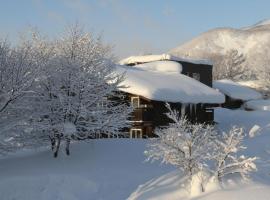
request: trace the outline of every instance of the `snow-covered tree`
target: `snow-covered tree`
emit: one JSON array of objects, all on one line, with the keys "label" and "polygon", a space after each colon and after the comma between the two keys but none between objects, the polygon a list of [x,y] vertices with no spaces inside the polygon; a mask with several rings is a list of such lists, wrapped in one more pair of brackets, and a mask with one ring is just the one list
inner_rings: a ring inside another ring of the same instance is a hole
[{"label": "snow-covered tree", "polygon": [[247,179],[249,174],[256,169],[255,161],[256,157],[246,157],[243,155],[238,155],[239,151],[246,149],[242,144],[244,137],[243,129],[234,127],[227,133],[223,133],[221,137],[213,125],[197,124],[192,124],[177,111],[171,109],[167,103],[167,106],[169,112],[167,115],[171,122],[168,126],[155,130],[155,134],[159,137],[154,139],[148,144],[148,148],[145,152],[148,161],[161,160],[162,163],[167,163],[175,166],[183,172],[183,176],[188,178],[189,181],[190,191],[198,191],[198,186],[201,192],[205,191],[207,183],[211,180],[217,183],[222,180],[222,178],[231,174],[240,174],[243,179]]},{"label": "snow-covered tree", "polygon": [[250,72],[244,64],[245,60],[245,56],[234,49],[233,49],[226,52],[225,55],[221,56],[213,56],[212,58],[214,62],[213,73],[213,79],[217,80],[224,79],[228,79],[236,81],[239,80],[244,79],[250,76]]},{"label": "snow-covered tree", "polygon": [[69,28],[64,37],[52,43],[54,54],[50,59],[49,63],[43,68],[44,73],[40,80],[36,90],[39,94],[39,99],[37,103],[39,109],[38,114],[41,113],[36,127],[40,127],[43,131],[50,139],[55,158],[57,155],[60,147],[61,141],[65,141],[66,145],[66,152],[69,156],[69,145],[72,140],[83,140],[91,138],[95,138],[99,134],[111,137],[117,136],[122,129],[128,126],[127,119],[131,111],[130,106],[122,100],[121,95],[118,91],[119,87],[119,83],[123,80],[124,76],[114,74],[114,65],[111,61],[111,54],[110,47],[103,44],[101,37],[95,37],[89,33],[85,33],[77,24]]},{"label": "snow-covered tree", "polygon": [[270,50],[268,47],[267,51],[263,52],[264,53],[264,57],[260,60],[261,66],[258,66],[256,70],[257,74],[257,78],[260,80],[262,88],[264,92],[265,93],[269,95],[270,95],[270,65],[269,61],[270,57]]},{"label": "snow-covered tree", "polygon": [[30,101],[26,101],[27,97],[29,100],[33,93],[32,87],[40,73],[40,69],[44,64],[49,51],[47,51],[42,40],[37,39],[38,35],[32,32],[31,37],[26,37],[26,33],[20,40],[16,46],[12,47],[7,40],[2,40],[0,43],[0,128],[0,143],[1,153],[13,150],[21,146],[23,130],[21,127],[27,124],[27,119],[30,110],[32,110]]},{"label": "snow-covered tree", "polygon": [[227,175],[236,174],[240,174],[245,181],[248,177],[248,176],[252,171],[256,170],[256,166],[254,162],[256,159],[256,157],[246,157],[243,155],[238,155],[239,151],[246,149],[242,144],[244,137],[244,132],[242,128],[237,127],[233,127],[228,133],[223,132],[222,138],[216,140],[216,147],[213,153],[213,159],[216,165],[215,173],[215,177],[221,182],[223,177]]},{"label": "snow-covered tree", "polygon": [[[210,153],[214,147],[213,138],[215,137],[216,133],[213,126],[204,124],[193,124],[186,119],[185,117],[181,116],[179,112],[171,109],[168,103],[167,108],[169,109],[169,113],[167,113],[167,117],[173,122],[166,127],[155,130],[155,134],[159,137],[157,139],[153,139],[151,143],[148,146],[148,150],[144,153],[147,155],[148,159],[153,161],[157,160],[161,160],[161,162],[166,163],[172,164],[182,171],[184,175],[188,177],[191,182],[193,176],[207,168],[207,161],[210,157]],[[201,188],[204,192],[204,183],[201,183]]]}]

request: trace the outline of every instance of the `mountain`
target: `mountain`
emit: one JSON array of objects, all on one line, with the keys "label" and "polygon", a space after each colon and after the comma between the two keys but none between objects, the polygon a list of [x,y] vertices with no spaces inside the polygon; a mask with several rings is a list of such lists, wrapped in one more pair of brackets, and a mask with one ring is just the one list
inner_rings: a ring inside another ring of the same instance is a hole
[{"label": "mountain", "polygon": [[177,56],[200,59],[210,59],[216,56],[224,55],[227,50],[235,49],[242,53],[246,56],[246,65],[250,67],[254,67],[255,66],[259,68],[264,65],[270,62],[270,19],[261,21],[252,26],[237,29],[233,28],[218,28],[208,31],[189,41],[169,51],[170,54]]}]

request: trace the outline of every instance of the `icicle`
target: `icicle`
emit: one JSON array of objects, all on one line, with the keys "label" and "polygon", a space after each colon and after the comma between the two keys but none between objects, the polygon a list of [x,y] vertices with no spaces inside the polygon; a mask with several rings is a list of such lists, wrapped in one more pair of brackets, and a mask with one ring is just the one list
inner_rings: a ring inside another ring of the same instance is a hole
[{"label": "icicle", "polygon": [[182,117],[185,116],[186,108],[187,105],[184,103],[182,103],[181,108],[181,115]]},{"label": "icicle", "polygon": [[197,117],[197,108],[198,104],[192,104],[194,105],[194,109],[195,113],[194,114],[196,119]]},{"label": "icicle", "polygon": [[193,114],[192,115],[193,105],[195,104],[189,104],[189,112],[190,112],[189,114],[192,118]]}]

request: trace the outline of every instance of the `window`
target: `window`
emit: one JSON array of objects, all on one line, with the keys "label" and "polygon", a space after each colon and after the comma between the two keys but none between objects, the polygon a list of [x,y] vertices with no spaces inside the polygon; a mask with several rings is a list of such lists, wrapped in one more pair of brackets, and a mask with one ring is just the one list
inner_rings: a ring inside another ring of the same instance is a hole
[{"label": "window", "polygon": [[131,104],[133,107],[134,108],[139,108],[140,104],[140,100],[139,97],[131,97]]},{"label": "window", "polygon": [[136,129],[132,128],[131,130],[130,128],[130,138],[142,138],[142,129]]},{"label": "window", "polygon": [[192,76],[195,80],[200,81],[200,74],[198,73],[192,73]]}]

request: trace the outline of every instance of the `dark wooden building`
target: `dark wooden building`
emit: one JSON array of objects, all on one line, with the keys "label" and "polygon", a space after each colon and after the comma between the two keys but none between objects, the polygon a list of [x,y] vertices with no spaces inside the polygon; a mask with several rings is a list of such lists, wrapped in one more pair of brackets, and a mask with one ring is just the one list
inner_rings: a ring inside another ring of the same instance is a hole
[{"label": "dark wooden building", "polygon": [[[128,135],[132,138],[139,138],[154,137],[154,130],[156,127],[160,127],[168,125],[169,121],[166,115],[168,111],[165,105],[166,102],[170,103],[171,107],[178,110],[181,114],[186,116],[189,120],[193,122],[206,123],[213,123],[214,119],[214,111],[213,107],[218,107],[220,102],[224,103],[224,95],[221,101],[214,102],[210,99],[204,99],[202,103],[192,103],[193,101],[184,103],[172,101],[171,103],[169,98],[167,101],[162,101],[149,98],[146,97],[137,92],[136,94],[128,91],[125,91],[126,100],[131,102],[132,106],[134,107],[134,111],[131,118],[132,126],[129,131]],[[182,67],[181,74],[192,78],[192,79],[197,85],[201,85],[215,92],[217,92],[210,88],[212,87],[212,65],[205,62],[190,60],[183,59],[172,57],[165,56],[165,59],[158,59],[158,57],[153,60],[154,61],[160,60],[165,61],[173,61],[179,63]],[[140,59],[141,57],[137,59],[133,57],[131,61],[121,64],[129,65],[132,69],[136,65],[145,63],[145,59]],[[181,81],[174,84],[182,84]],[[196,88],[192,88],[200,90],[200,87]],[[198,81],[202,83],[198,83]]]},{"label": "dark wooden building", "polygon": [[[134,109],[133,113],[131,117],[132,126],[129,132],[129,137],[135,138],[139,138],[154,137],[154,129],[157,127],[167,126],[170,121],[167,117],[166,114],[168,111],[165,105],[165,102],[152,100],[148,99],[144,97],[131,94],[127,94],[127,97],[133,105]],[[213,123],[214,119],[214,112],[213,107],[219,106],[216,104],[184,104],[172,102],[167,102],[171,105],[172,109],[175,109],[179,111],[181,115],[185,115],[189,120],[193,122],[204,123]]]},{"label": "dark wooden building", "polygon": [[240,85],[239,83],[229,80],[223,79],[225,80],[218,80],[213,82],[213,87],[217,89],[222,93],[225,95],[225,101],[221,106],[225,108],[232,109],[238,109],[242,107],[246,101],[257,99],[261,99],[262,98],[262,94],[246,86]]}]

